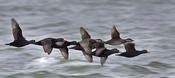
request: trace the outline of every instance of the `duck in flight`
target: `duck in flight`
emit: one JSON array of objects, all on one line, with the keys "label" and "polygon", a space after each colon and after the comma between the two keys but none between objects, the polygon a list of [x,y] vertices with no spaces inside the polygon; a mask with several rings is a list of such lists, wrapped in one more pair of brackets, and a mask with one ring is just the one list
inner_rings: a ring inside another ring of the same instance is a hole
[{"label": "duck in flight", "polygon": [[110,50],[104,47],[104,42],[100,39],[95,40],[99,43],[96,43],[96,50],[92,52],[92,55],[95,56],[100,57],[101,66],[103,66],[106,61],[108,57],[109,56],[116,53],[120,53],[121,52],[117,49],[112,49]]},{"label": "duck in flight", "polygon": [[50,52],[51,53],[53,48],[58,48],[63,56],[65,60],[66,59],[67,60],[69,56],[68,49],[68,47],[66,46],[75,45],[78,43],[75,41],[69,42],[67,41],[63,38],[56,38],[58,39],[54,38],[46,38],[44,39],[43,39],[39,41],[35,42],[35,45],[39,45],[43,46],[44,52],[49,54],[50,56]]},{"label": "duck in flight", "polygon": [[120,33],[118,31],[115,26],[113,26],[111,34],[111,39],[105,42],[106,44],[113,45],[117,45],[124,44],[125,43],[135,41],[130,38],[124,39],[123,40],[120,36]]},{"label": "duck in flight", "polygon": [[22,30],[17,22],[13,17],[11,20],[12,28],[13,38],[14,36],[14,41],[10,43],[4,44],[7,45],[17,47],[21,47],[31,44],[35,43],[35,40],[31,40],[29,41],[25,39],[22,33]]},{"label": "duck in flight", "polygon": [[142,50],[140,51],[135,49],[135,44],[133,43],[128,43],[124,44],[125,46],[126,52],[124,52],[118,55],[119,56],[121,56],[129,58],[135,57],[141,54],[147,53],[151,53],[147,50]]},{"label": "duck in flight", "polygon": [[85,57],[89,62],[93,62],[93,58],[91,54],[92,53],[92,49],[96,48],[95,47],[96,40],[92,39],[91,38],[91,37],[87,31],[82,27],[80,27],[80,31],[81,37],[82,40],[78,42],[79,43],[75,46],[70,48],[71,49],[79,50],[82,51],[82,52]]}]

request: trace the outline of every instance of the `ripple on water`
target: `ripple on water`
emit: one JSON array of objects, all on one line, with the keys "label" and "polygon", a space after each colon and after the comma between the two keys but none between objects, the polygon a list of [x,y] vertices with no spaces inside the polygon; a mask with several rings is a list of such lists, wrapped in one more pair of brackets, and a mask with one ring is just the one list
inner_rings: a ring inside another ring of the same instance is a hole
[{"label": "ripple on water", "polygon": [[98,73],[89,74],[85,75],[67,75],[56,73],[45,71],[36,71],[38,72],[24,73],[19,73],[10,75],[5,77],[6,78],[95,78],[93,77],[98,78],[109,78],[106,76],[104,76]]},{"label": "ripple on water", "polygon": [[174,67],[168,64],[156,61],[154,61],[150,63],[146,66],[148,66],[159,69],[163,71],[167,70],[168,69],[174,68]]},{"label": "ripple on water", "polygon": [[51,65],[56,63],[58,61],[54,58],[48,57],[40,57],[42,58],[38,58],[34,60],[26,65],[26,68],[29,69],[34,68],[32,69],[38,68],[42,68],[49,67]]},{"label": "ripple on water", "polygon": [[116,67],[113,69],[111,70],[114,72],[120,72],[122,74],[128,73],[130,75],[134,75],[134,76],[146,74],[159,74],[157,72],[153,71],[148,68],[144,66],[136,65],[131,65],[123,64],[123,65]]}]

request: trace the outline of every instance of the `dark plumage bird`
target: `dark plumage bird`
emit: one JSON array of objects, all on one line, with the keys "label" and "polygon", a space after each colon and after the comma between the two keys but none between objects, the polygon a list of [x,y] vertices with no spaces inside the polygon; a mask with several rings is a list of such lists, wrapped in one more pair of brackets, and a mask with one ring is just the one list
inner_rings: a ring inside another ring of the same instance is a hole
[{"label": "dark plumage bird", "polygon": [[120,38],[120,34],[117,30],[115,26],[113,26],[111,34],[111,37],[112,39],[105,42],[106,44],[113,45],[119,45],[125,43],[134,41],[130,38],[124,39]]},{"label": "dark plumage bird", "polygon": [[12,29],[14,40],[13,42],[6,44],[4,45],[8,45],[16,47],[21,47],[25,46],[29,44],[35,43],[35,40],[29,40],[31,41],[26,40],[23,36],[22,31],[19,25],[13,17],[11,20],[12,28]]},{"label": "dark plumage bird", "polygon": [[135,49],[135,44],[133,43],[126,43],[125,46],[126,52],[119,54],[119,56],[128,57],[129,58],[137,56],[141,54],[147,53],[151,53],[149,51],[145,50],[139,51]]},{"label": "dark plumage bird", "polygon": [[70,49],[81,50],[86,59],[90,62],[93,62],[93,59],[91,53],[92,53],[92,49],[96,48],[95,47],[96,40],[92,39],[91,38],[91,37],[86,30],[82,27],[80,27],[80,32],[82,40],[78,42],[79,43],[75,46],[70,48]]},{"label": "dark plumage bird", "polygon": [[58,48],[61,52],[62,56],[63,54],[64,59],[68,59],[69,55],[67,46],[74,45],[78,44],[77,43],[76,41],[69,42],[65,40],[62,38],[56,38],[58,39],[54,38],[46,38],[37,42],[34,43],[37,45],[42,45],[45,52],[49,54],[51,53],[53,48]]},{"label": "dark plumage bird", "polygon": [[117,49],[114,49],[110,50],[104,47],[104,43],[101,39],[97,39],[98,44],[97,42],[96,47],[96,49],[93,53],[92,51],[92,55],[99,57],[100,57],[101,66],[103,66],[107,59],[109,55],[116,54],[114,53],[119,53],[121,52]]}]

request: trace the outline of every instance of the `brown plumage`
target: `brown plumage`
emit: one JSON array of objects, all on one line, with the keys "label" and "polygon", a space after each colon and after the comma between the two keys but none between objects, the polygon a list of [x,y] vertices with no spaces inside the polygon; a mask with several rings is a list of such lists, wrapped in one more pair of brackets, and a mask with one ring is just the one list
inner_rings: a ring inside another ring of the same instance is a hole
[{"label": "brown plumage", "polygon": [[70,48],[70,49],[81,50],[86,59],[90,62],[93,62],[93,59],[91,53],[92,53],[92,49],[96,48],[95,47],[96,40],[92,39],[91,38],[91,37],[87,31],[82,27],[80,27],[80,31],[81,37],[82,40],[78,42],[79,43],[75,46]]},{"label": "brown plumage", "polygon": [[105,42],[106,44],[113,45],[119,45],[125,43],[134,41],[130,38],[124,39],[123,40],[120,36],[120,34],[117,30],[115,26],[113,26],[111,34],[111,39]]}]

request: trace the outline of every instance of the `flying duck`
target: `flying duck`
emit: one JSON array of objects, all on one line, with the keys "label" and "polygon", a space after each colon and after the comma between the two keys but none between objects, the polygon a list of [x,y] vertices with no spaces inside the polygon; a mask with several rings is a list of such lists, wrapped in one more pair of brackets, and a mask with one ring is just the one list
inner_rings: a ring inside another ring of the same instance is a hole
[{"label": "flying duck", "polygon": [[115,26],[113,26],[111,34],[111,38],[113,38],[105,42],[106,44],[113,45],[117,45],[124,44],[125,43],[135,41],[130,38],[124,39],[120,38],[120,34],[117,30]]},{"label": "flying duck", "polygon": [[79,43],[75,46],[70,48],[70,49],[81,50],[86,59],[90,62],[93,62],[93,59],[91,53],[92,53],[92,49],[96,48],[95,47],[96,40],[92,39],[91,38],[91,37],[87,31],[82,27],[80,27],[80,31],[81,37],[82,40],[78,42]]},{"label": "flying duck", "polygon": [[26,46],[26,45],[35,43],[35,40],[29,40],[31,41],[26,40],[23,36],[22,31],[19,25],[15,19],[13,18],[11,19],[12,29],[14,40],[13,42],[5,44],[6,45],[17,47],[21,47]]},{"label": "flying duck", "polygon": [[39,41],[35,42],[35,45],[39,45],[43,46],[44,52],[48,53],[49,55],[51,53],[53,48],[58,48],[63,56],[65,58],[63,59],[68,59],[69,55],[67,46],[71,45],[75,45],[78,43],[75,41],[69,42],[62,38],[56,38],[58,39],[54,38],[47,38],[43,39]]},{"label": "flying duck", "polygon": [[118,55],[121,56],[130,58],[135,57],[141,54],[147,53],[151,53],[147,50],[142,50],[140,51],[135,49],[135,44],[133,43],[126,43],[125,46],[126,52],[124,52]]},{"label": "flying duck", "polygon": [[101,39],[97,39],[98,44],[97,42],[96,46],[96,50],[92,52],[92,55],[99,57],[100,57],[101,66],[103,66],[107,59],[109,55],[116,54],[114,53],[119,53],[121,52],[117,49],[112,49],[110,50],[104,47],[104,43]]}]

